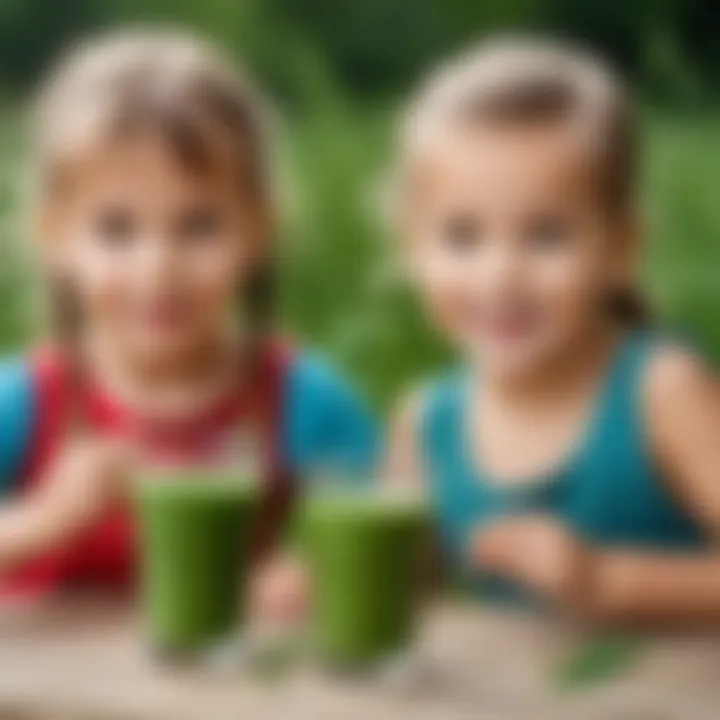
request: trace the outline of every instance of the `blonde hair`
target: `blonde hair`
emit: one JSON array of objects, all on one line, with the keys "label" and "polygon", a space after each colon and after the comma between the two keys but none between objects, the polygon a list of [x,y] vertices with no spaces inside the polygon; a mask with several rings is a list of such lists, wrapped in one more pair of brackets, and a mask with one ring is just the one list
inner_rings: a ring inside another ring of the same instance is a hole
[{"label": "blonde hair", "polygon": [[[528,126],[547,124],[575,123],[586,129],[598,181],[596,185],[605,208],[609,213],[623,215],[634,210],[638,165],[635,111],[631,96],[621,80],[606,63],[591,53],[559,41],[511,38],[482,44],[443,65],[424,82],[412,102],[402,125],[399,199],[401,203],[407,195],[407,180],[418,152],[437,134],[450,133],[478,125]],[[632,289],[612,299],[613,313],[632,320],[644,318],[646,314],[638,293]]]},{"label": "blonde hair", "polygon": [[[41,207],[61,201],[71,182],[72,172],[79,161],[98,147],[137,132],[156,131],[190,172],[206,172],[219,162],[229,163],[238,189],[238,199],[248,200],[246,209],[257,233],[269,239],[273,232],[275,202],[267,135],[268,115],[264,102],[248,80],[228,61],[190,34],[168,30],[127,31],[91,39],[74,48],[58,65],[41,86],[37,103],[33,172],[34,200]],[[239,289],[240,300],[256,331],[269,324],[272,289],[272,268],[268,259]],[[51,278],[52,305],[58,314],[55,323],[62,340],[77,330],[78,312],[68,278]]]},{"label": "blonde hair", "polygon": [[484,123],[525,124],[579,122],[590,130],[589,136],[596,145],[598,165],[603,181],[602,188],[606,198],[614,205],[622,206],[630,202],[634,188],[637,158],[634,111],[630,95],[620,80],[603,61],[588,52],[559,42],[533,39],[507,39],[482,44],[443,65],[428,78],[412,101],[403,126],[403,147],[410,153],[431,134]]}]

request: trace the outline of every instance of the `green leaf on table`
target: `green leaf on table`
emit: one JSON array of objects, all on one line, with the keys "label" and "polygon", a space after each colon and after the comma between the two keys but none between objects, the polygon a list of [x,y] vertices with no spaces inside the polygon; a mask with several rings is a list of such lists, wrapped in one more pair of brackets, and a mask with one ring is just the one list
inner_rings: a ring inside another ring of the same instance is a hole
[{"label": "green leaf on table", "polygon": [[580,689],[613,679],[626,673],[631,670],[639,656],[642,643],[639,639],[620,636],[610,636],[591,640],[581,647],[575,649],[558,663],[555,669],[554,678],[558,687],[563,690]]},{"label": "green leaf on table", "polygon": [[256,650],[253,656],[250,668],[253,677],[267,681],[275,681],[283,678],[299,663],[305,652],[307,643],[303,634],[295,633],[279,638],[275,638],[273,642],[267,643],[262,647]]}]

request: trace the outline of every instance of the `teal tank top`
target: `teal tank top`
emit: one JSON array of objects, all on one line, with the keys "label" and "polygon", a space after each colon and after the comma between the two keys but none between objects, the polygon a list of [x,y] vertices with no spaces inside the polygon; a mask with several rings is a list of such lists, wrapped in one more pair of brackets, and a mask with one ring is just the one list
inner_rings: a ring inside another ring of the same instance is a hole
[{"label": "teal tank top", "polygon": [[651,456],[643,426],[640,389],[646,363],[661,341],[649,333],[637,332],[628,335],[618,348],[610,364],[591,420],[578,446],[555,471],[528,484],[504,486],[488,480],[474,462],[467,446],[468,408],[469,391],[467,374],[461,371],[452,373],[433,384],[426,395],[421,429],[428,479],[447,563],[477,590],[495,585],[475,572],[467,571],[466,550],[470,532],[505,515],[532,512],[550,513],[560,518],[584,539],[597,546],[645,549],[685,549],[699,547],[704,542],[699,528],[671,495]]}]

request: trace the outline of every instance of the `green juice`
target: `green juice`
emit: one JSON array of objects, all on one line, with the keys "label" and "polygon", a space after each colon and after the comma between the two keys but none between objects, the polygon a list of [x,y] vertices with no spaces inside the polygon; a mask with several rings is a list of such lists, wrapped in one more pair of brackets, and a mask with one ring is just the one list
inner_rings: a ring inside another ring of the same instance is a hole
[{"label": "green juice", "polygon": [[322,658],[332,664],[343,666],[357,666],[384,660],[408,650],[413,638],[416,601],[418,597],[418,568],[428,516],[427,506],[414,499],[352,494],[348,496],[335,495],[311,499],[307,502],[303,519],[303,535],[312,578],[315,643]]},{"label": "green juice", "polygon": [[140,487],[138,500],[139,512],[141,567],[141,594],[147,632],[152,646],[164,652],[189,652],[206,649],[231,636],[244,619],[244,581],[248,562],[251,527],[258,496],[253,485],[225,474],[198,471],[195,475],[184,473],[181,478],[147,479]]}]

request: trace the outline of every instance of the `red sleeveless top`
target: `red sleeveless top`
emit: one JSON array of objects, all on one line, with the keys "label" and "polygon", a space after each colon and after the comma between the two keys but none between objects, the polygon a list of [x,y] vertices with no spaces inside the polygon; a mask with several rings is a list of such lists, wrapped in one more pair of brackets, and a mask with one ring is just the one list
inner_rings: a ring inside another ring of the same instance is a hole
[{"label": "red sleeveless top", "polygon": [[[162,461],[207,464],[225,457],[244,422],[250,422],[261,446],[264,481],[264,498],[257,522],[255,544],[256,553],[262,553],[274,539],[289,509],[294,483],[284,462],[280,441],[285,379],[291,356],[288,349],[278,344],[269,344],[262,352],[256,376],[250,386],[238,383],[238,387],[201,416],[173,424],[149,424],[100,390],[87,387],[71,388],[66,365],[57,353],[43,353],[33,364],[36,399],[36,425],[23,475],[22,492],[30,494],[38,487],[66,437],[70,409],[81,412],[83,421],[97,434],[128,438],[140,444],[146,452]],[[135,567],[133,522],[127,508],[117,508],[67,545],[21,566],[2,579],[0,586],[4,594],[38,594],[61,587],[81,585],[96,585],[126,588],[132,585]]]}]

